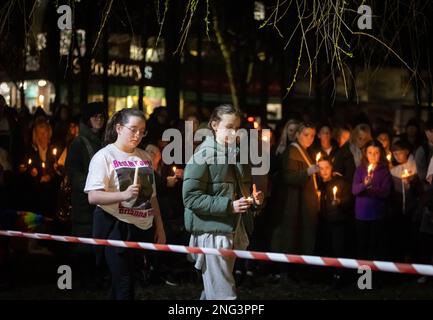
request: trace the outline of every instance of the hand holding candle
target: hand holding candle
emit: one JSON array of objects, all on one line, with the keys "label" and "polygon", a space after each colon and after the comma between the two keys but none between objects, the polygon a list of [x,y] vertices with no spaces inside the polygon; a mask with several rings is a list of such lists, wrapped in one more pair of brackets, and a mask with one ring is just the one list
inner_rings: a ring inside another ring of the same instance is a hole
[{"label": "hand holding candle", "polygon": [[316,154],[316,165],[318,163],[321,157],[321,153],[320,152]]},{"label": "hand holding candle", "polygon": [[51,179],[50,174],[49,176],[46,172],[46,163],[44,162],[43,161],[41,165],[42,167],[42,174],[40,182],[43,183],[49,182]]},{"label": "hand holding candle", "polygon": [[371,176],[374,168],[374,165],[372,164],[371,163],[368,167],[368,171],[367,169],[368,173],[368,176]]},{"label": "hand holding candle", "polygon": [[256,184],[253,184],[253,188],[252,197],[257,205],[262,205],[264,200],[264,196],[262,192],[263,191],[257,191],[257,189]]},{"label": "hand holding candle", "polygon": [[367,175],[364,180],[364,185],[368,187],[371,185],[374,167],[374,165],[372,164],[370,164],[367,169]]},{"label": "hand holding candle", "polygon": [[336,206],[340,204],[340,199],[337,198],[338,187],[336,186],[334,186],[332,190],[333,194],[333,198],[332,203],[333,206]]},{"label": "hand holding candle", "polygon": [[135,168],[134,177],[133,184],[136,185],[137,185],[138,181],[138,171],[139,169],[138,164]]}]

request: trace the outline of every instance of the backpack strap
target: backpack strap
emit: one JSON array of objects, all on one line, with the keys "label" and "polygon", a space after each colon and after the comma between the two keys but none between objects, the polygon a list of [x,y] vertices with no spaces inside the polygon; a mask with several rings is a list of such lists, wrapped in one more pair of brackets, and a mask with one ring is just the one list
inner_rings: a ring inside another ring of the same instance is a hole
[{"label": "backpack strap", "polygon": [[86,137],[82,136],[79,135],[78,138],[81,139],[81,140],[85,145],[88,152],[89,158],[92,159],[92,156],[93,158],[95,152],[94,151],[89,141]]}]

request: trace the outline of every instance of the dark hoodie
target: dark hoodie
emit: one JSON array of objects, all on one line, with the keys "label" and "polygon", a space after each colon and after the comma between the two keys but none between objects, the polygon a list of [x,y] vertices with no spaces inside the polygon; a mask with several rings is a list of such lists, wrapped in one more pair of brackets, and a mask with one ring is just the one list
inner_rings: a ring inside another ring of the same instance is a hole
[{"label": "dark hoodie", "polygon": [[102,140],[101,136],[96,134],[85,124],[81,122],[80,127],[79,136],[73,140],[69,148],[65,165],[66,172],[70,179],[72,188],[71,203],[72,201],[72,231],[75,236],[91,236],[92,232],[93,211],[95,207],[88,203],[88,197],[84,190],[88,170],[91,157],[84,141],[83,137],[88,141],[94,155],[102,146]]}]

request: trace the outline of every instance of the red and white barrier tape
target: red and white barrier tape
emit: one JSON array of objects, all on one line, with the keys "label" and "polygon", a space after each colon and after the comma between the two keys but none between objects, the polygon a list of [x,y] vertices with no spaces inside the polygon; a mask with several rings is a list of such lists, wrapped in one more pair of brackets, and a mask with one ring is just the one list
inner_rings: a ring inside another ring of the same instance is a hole
[{"label": "red and white barrier tape", "polygon": [[78,243],[96,245],[120,247],[161,251],[195,254],[211,254],[215,255],[267,261],[312,265],[343,268],[356,269],[362,266],[368,266],[374,271],[380,271],[397,273],[414,274],[433,276],[433,265],[397,263],[393,262],[361,260],[344,258],[333,258],[304,255],[297,255],[277,253],[222,249],[192,247],[179,245],[173,245],[169,244],[165,245],[143,242],[133,242],[117,240],[98,239],[67,236],[63,236],[38,233],[29,233],[7,230],[0,230],[0,235],[11,237],[20,237],[44,240],[49,240],[72,243]]}]

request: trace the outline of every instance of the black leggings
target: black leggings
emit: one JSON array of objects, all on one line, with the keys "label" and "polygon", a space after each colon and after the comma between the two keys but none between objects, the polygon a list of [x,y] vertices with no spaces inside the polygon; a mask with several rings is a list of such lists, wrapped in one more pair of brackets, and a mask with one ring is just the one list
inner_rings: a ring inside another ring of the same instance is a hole
[{"label": "black leggings", "polygon": [[[104,255],[112,277],[112,281],[110,298],[117,300],[132,300],[135,296],[135,278],[137,267],[143,259],[144,255],[143,250],[106,246],[104,249],[96,248],[96,256],[98,265],[104,257]],[[131,224],[123,222],[118,220],[110,214],[98,207],[94,210],[94,221],[93,234],[95,238],[130,241],[153,242],[153,229],[143,230]]]},{"label": "black leggings", "polygon": [[372,260],[379,259],[383,258],[385,249],[384,236],[384,229],[382,220],[367,221],[356,220],[357,238],[357,251],[358,258],[363,259]]}]

